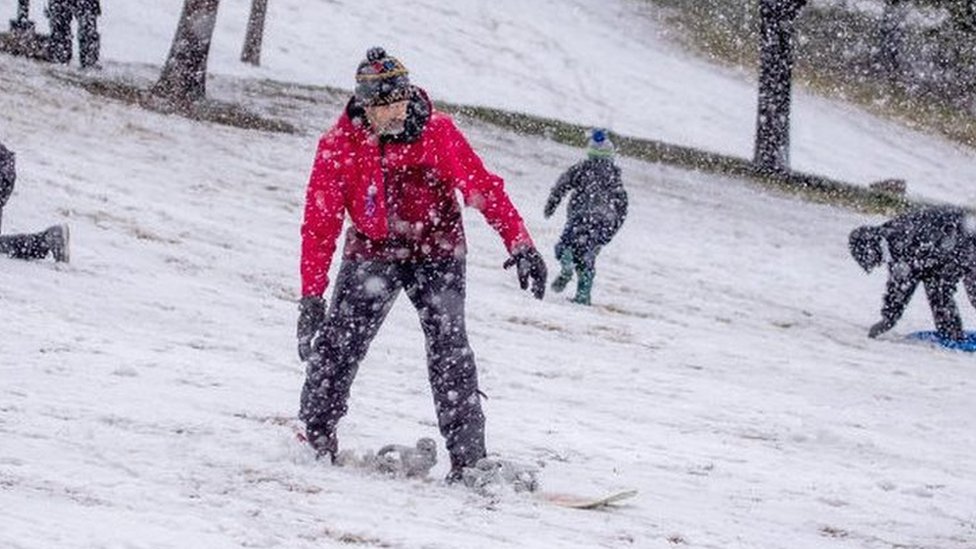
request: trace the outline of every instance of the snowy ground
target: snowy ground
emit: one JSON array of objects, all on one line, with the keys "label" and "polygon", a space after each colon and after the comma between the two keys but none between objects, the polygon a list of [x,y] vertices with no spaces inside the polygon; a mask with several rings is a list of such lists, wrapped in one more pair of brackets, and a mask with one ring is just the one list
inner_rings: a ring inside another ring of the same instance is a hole
[{"label": "snowy ground", "polygon": [[[639,0],[472,0],[391,2],[379,0],[280,0],[270,1],[262,68],[253,70],[238,61],[251,0],[222,0],[209,67],[215,72],[253,75],[350,88],[355,68],[369,46],[382,45],[405,62],[416,80],[438,98],[472,104],[485,104],[588,124],[603,125],[625,134],[663,140],[751,158],[756,105],[755,74],[728,70],[691,57],[668,42],[663,31],[645,12],[651,8]],[[894,176],[908,180],[909,192],[935,200],[976,205],[976,153],[935,137],[925,136],[836,102],[824,100],[800,90],[796,93],[793,118],[793,167],[862,184]],[[106,2],[101,20],[105,59],[161,64],[167,53],[183,0]],[[34,0],[31,14],[44,29],[43,0]],[[16,0],[0,0],[0,14],[15,13]]]},{"label": "snowy ground", "polygon": [[[485,547],[908,548],[973,549],[976,545],[976,454],[974,357],[901,343],[900,336],[931,323],[921,295],[889,338],[872,342],[863,335],[876,317],[884,276],[865,276],[845,253],[846,232],[876,219],[763,193],[743,183],[623,159],[633,212],[626,226],[601,257],[593,309],[575,307],[553,294],[540,304],[516,288],[499,240],[474,211],[469,213],[469,331],[481,372],[491,449],[508,457],[543,463],[544,488],[589,493],[633,486],[641,496],[614,512],[573,512],[510,493],[494,502],[444,486],[369,477],[315,463],[278,419],[294,416],[303,375],[295,353],[298,235],[304,186],[315,143],[314,131],[336,117],[338,103],[299,104],[294,120],[308,135],[286,136],[209,126],[97,99],[52,77],[48,68],[0,55],[0,140],[18,152],[19,185],[4,214],[4,230],[34,230],[62,220],[71,224],[75,248],[70,266],[0,260],[0,548],[300,547],[349,546],[413,548]],[[480,4],[415,1],[383,20],[373,2],[295,2],[273,2],[263,76],[343,85],[368,42],[353,41],[362,9],[381,22],[379,40],[399,51],[436,97],[516,107],[581,121],[608,118],[607,112],[576,110],[560,99],[575,83],[566,73],[546,67],[532,93],[504,91],[526,69],[573,58],[589,64],[576,40],[561,58],[550,35],[573,21],[611,21],[626,5],[575,3],[577,18],[562,15],[532,32],[513,14],[495,29],[514,43],[536,37],[538,50],[522,45],[503,64],[490,65],[488,23],[503,17]],[[399,301],[363,365],[340,436],[344,447],[362,450],[436,434],[419,327],[407,300]],[[651,87],[662,110],[620,110],[616,130],[745,153],[752,100],[735,108],[721,102],[749,90],[747,80],[674,53],[648,56],[650,66],[670,60],[673,78],[655,80],[664,87],[694,75],[730,91],[712,99]],[[972,156],[842,107],[805,97],[799,102],[823,118],[814,125],[851,137],[803,149],[822,158],[833,145],[866,162],[837,161],[833,171],[909,165],[949,173]],[[549,185],[581,152],[481,125],[463,127],[490,167],[500,173],[547,257],[561,226],[540,214]],[[166,51],[176,0],[106,3],[106,56],[113,71],[125,60],[159,62]],[[214,59],[216,69],[241,73],[235,59],[245,3],[224,1]],[[471,28],[411,47],[392,30],[433,33],[419,13],[438,23],[454,8],[457,29]],[[600,36],[615,40],[643,24],[633,18]],[[212,81],[217,97],[236,97],[233,79]],[[286,12],[297,35],[286,40],[273,18]],[[931,164],[906,162],[903,151],[931,151]],[[139,37],[147,46],[127,50],[117,36]],[[337,62],[309,53],[299,44],[335,52]],[[597,74],[617,62],[587,66],[569,74]],[[135,17],[137,4],[147,27],[123,30]],[[287,48],[302,54],[275,68]],[[973,310],[963,303],[964,321],[976,328]],[[522,10],[541,10],[552,2],[522,3]],[[679,116],[677,107],[690,101],[698,106]],[[491,5],[514,11],[506,0]]]},{"label": "snowy ground", "polygon": [[[745,184],[624,160],[633,212],[621,235],[602,255],[594,308],[576,308],[554,294],[540,304],[515,288],[499,240],[476,214],[469,215],[469,326],[486,393],[490,448],[508,457],[543,463],[544,488],[589,493],[624,487],[640,489],[640,497],[616,512],[572,512],[509,493],[496,502],[439,485],[369,477],[315,463],[276,418],[294,415],[302,377],[293,342],[301,197],[315,139],[214,127],[99,100],[53,79],[38,65],[0,56],[0,112],[7,113],[0,139],[19,151],[20,184],[3,218],[7,230],[29,230],[67,219],[75,233],[71,266],[0,260],[0,370],[0,547],[316,547],[351,544],[372,547],[915,547],[976,548],[976,498],[973,357],[900,343],[899,336],[930,324],[922,298],[915,301],[894,334],[883,342],[864,338],[878,305],[883,276],[864,276],[846,255],[845,235],[865,217],[761,193]],[[413,310],[401,299],[363,365],[340,436],[344,447],[362,450],[437,434],[423,366],[423,345]],[[465,129],[490,166],[504,176],[540,246],[549,250],[560,225],[540,215],[547,188],[580,151],[469,124]],[[335,117],[338,103],[306,107],[310,119]],[[229,93],[232,83],[224,79],[214,93]]]}]

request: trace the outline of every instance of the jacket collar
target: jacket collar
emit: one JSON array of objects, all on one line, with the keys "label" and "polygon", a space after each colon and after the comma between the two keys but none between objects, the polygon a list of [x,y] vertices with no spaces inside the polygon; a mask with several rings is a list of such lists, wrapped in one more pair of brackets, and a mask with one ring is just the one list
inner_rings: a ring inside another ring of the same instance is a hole
[{"label": "jacket collar", "polygon": [[[404,125],[404,129],[401,133],[394,135],[384,135],[379,138],[381,143],[409,143],[417,141],[421,136],[433,112],[433,105],[425,91],[419,87],[413,86],[407,109],[407,117]],[[353,124],[371,133],[371,129],[365,114],[363,103],[353,96],[347,104],[346,113]]]}]

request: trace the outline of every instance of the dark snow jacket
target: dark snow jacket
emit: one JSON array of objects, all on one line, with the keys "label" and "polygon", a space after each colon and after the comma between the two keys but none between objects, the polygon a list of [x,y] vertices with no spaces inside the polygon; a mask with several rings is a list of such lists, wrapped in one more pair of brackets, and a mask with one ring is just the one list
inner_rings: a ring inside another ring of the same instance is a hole
[{"label": "dark snow jacket", "polygon": [[919,282],[923,283],[938,331],[945,337],[956,339],[962,337],[962,325],[953,295],[960,280],[964,281],[969,299],[976,308],[976,216],[961,209],[949,207],[940,207],[917,210],[901,215],[879,226],[867,226],[856,229],[851,233],[850,248],[852,255],[866,271],[887,261],[889,269],[889,277],[882,307],[882,321],[873,327],[870,335],[875,336],[893,327],[903,313]]},{"label": "dark snow jacket", "polygon": [[15,167],[15,160],[14,153],[8,149],[0,142],[0,232],[2,232],[2,210],[13,191],[16,176]]},{"label": "dark snow jacket", "polygon": [[570,193],[567,211],[567,225],[572,226],[578,231],[588,232],[594,235],[597,244],[605,246],[619,229],[626,218],[628,206],[628,197],[622,182],[620,169],[616,166],[611,158],[599,157],[585,159],[571,167],[561,176],[552,190],[544,211],[547,218],[554,212],[566,194]]},{"label": "dark snow jacket", "polygon": [[0,142],[0,210],[4,207],[13,190],[16,177],[15,168],[15,160],[14,153],[8,149]]}]

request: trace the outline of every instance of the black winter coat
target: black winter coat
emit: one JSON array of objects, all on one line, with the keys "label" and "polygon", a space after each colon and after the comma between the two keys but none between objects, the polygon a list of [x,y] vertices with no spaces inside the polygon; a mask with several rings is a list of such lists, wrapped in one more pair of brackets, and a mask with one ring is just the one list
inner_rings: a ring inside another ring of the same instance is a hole
[{"label": "black winter coat", "polygon": [[8,149],[0,142],[0,209],[3,208],[13,191],[16,176],[15,169],[15,160],[14,153]]},{"label": "black winter coat", "polygon": [[599,157],[584,160],[572,166],[561,176],[552,190],[544,211],[547,217],[553,213],[567,192],[571,192],[569,200],[567,223],[581,230],[590,231],[599,236],[598,241],[601,245],[606,244],[619,229],[627,216],[628,206],[628,197],[622,182],[620,168],[616,166],[611,158]]},{"label": "black winter coat", "polygon": [[921,276],[934,270],[940,270],[948,273],[961,275],[973,266],[975,218],[962,209],[948,207],[924,209],[907,213],[893,219],[880,226],[882,233],[887,243],[892,262],[905,264],[915,273]]},{"label": "black winter coat", "polygon": [[901,316],[919,282],[923,283],[938,331],[944,336],[956,339],[962,336],[962,325],[953,295],[960,280],[964,281],[970,301],[976,305],[976,217],[962,209],[950,207],[937,207],[913,211],[899,216],[877,227],[863,227],[852,233],[851,248],[857,259],[857,246],[878,248],[877,262],[887,259],[889,275],[882,311],[882,321],[871,331],[876,335],[891,328]]}]

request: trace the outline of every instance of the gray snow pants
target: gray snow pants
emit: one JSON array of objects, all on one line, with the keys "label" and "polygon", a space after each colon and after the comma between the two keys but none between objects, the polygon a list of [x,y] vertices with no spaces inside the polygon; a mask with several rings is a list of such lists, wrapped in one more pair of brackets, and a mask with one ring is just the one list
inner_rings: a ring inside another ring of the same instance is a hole
[{"label": "gray snow pants", "polygon": [[307,363],[307,377],[302,391],[300,417],[309,429],[335,436],[336,425],[347,412],[347,401],[358,366],[402,288],[417,310],[426,340],[428,371],[440,431],[446,442],[453,469],[471,465],[486,455],[483,416],[474,357],[468,343],[464,321],[465,281],[464,259],[412,262],[352,261],[344,259],[340,267],[325,324],[313,344],[313,352]]},{"label": "gray snow pants", "polygon": [[100,36],[97,29],[97,18],[98,14],[97,3],[90,0],[53,0],[49,3],[50,31],[50,58],[53,62],[66,64],[70,62],[72,51],[71,21],[74,17],[78,23],[78,34],[80,63],[82,67],[93,67],[99,62]]},{"label": "gray snow pants", "polygon": [[16,259],[42,259],[48,256],[50,252],[50,247],[48,242],[43,233],[28,234],[0,235],[0,253]]}]

